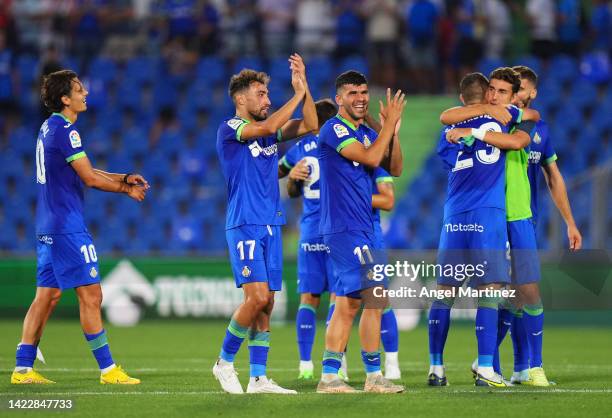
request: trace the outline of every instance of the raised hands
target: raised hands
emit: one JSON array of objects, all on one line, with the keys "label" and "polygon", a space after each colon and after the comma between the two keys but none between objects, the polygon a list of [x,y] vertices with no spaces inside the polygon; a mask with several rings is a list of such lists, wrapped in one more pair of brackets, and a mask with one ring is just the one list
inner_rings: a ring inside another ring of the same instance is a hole
[{"label": "raised hands", "polygon": [[292,86],[294,90],[297,95],[305,95],[307,87],[306,78],[306,71],[305,66],[303,60],[299,54],[294,53],[290,56],[288,60],[290,64],[290,68],[292,77],[291,80]]}]

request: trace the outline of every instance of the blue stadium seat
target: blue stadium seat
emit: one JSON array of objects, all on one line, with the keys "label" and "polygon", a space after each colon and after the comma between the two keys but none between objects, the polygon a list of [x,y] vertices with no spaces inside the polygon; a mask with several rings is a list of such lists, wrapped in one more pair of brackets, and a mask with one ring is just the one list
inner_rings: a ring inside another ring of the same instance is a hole
[{"label": "blue stadium seat", "polygon": [[477,70],[482,73],[488,78],[490,73],[497,68],[505,66],[504,61],[498,58],[483,58],[478,64]]},{"label": "blue stadium seat", "polygon": [[149,148],[149,142],[148,135],[146,131],[139,127],[133,127],[126,132],[122,134],[123,140],[123,148],[127,155],[131,157],[138,155],[143,156],[148,152]]},{"label": "blue stadium seat", "polygon": [[[283,57],[273,58],[270,63],[269,68],[270,76],[272,81],[272,85],[282,85],[280,86],[290,85],[291,79],[291,73],[289,68],[289,64],[287,58]],[[306,67],[308,68],[308,76],[310,76],[310,67]]]},{"label": "blue stadium seat", "polygon": [[178,92],[176,86],[172,83],[165,79],[163,80],[157,80],[154,85],[153,91],[154,99],[154,106],[157,110],[163,107],[175,107],[176,103],[178,99]]},{"label": "blue stadium seat", "polygon": [[338,67],[338,71],[339,73],[350,70],[354,70],[364,74],[367,76],[369,72],[368,67],[367,61],[361,56],[349,56],[341,61]]},{"label": "blue stadium seat", "polygon": [[38,75],[39,61],[36,57],[29,55],[19,55],[17,58],[17,71],[20,76],[20,80],[22,88],[27,89],[37,80]]},{"label": "blue stadium seat", "polygon": [[603,52],[592,52],[594,53],[589,53],[583,56],[580,65],[580,71],[583,77],[591,82],[599,84],[609,82],[612,76],[612,70],[609,56]]},{"label": "blue stadium seat", "polygon": [[216,56],[208,56],[200,59],[197,66],[196,73],[198,81],[204,81],[211,85],[216,85],[225,81],[226,77],[226,71],[225,64],[222,59]]},{"label": "blue stadium seat", "polygon": [[90,93],[87,97],[87,103],[88,109],[92,110],[96,110],[103,109],[107,107],[109,101],[108,92],[108,87],[105,81],[101,79],[93,78],[85,79],[86,87]]},{"label": "blue stadium seat", "polygon": [[239,72],[243,69],[250,69],[258,71],[266,71],[264,63],[261,59],[254,57],[245,57],[240,59],[236,61],[232,68],[232,74],[235,74]]},{"label": "blue stadium seat", "polygon": [[213,108],[213,92],[210,86],[205,82],[199,80],[191,86],[188,93],[186,103],[186,108],[190,111],[196,110],[200,110],[208,112]]},{"label": "blue stadium seat", "polygon": [[543,73],[543,69],[541,65],[541,61],[535,57],[530,55],[526,55],[516,59],[513,65],[515,66],[519,65],[526,66],[530,68],[535,71],[541,81],[547,75]]},{"label": "blue stadium seat", "polygon": [[585,80],[580,80],[572,85],[572,88],[570,94],[570,103],[582,109],[586,108],[590,108],[596,106],[598,95],[597,89],[594,84]]},{"label": "blue stadium seat", "polygon": [[71,70],[75,72],[81,76],[81,66],[79,60],[71,57],[65,57],[62,61],[62,66],[66,69]]},{"label": "blue stadium seat", "polygon": [[578,75],[578,65],[575,59],[571,57],[564,55],[557,55],[552,59],[549,67],[555,70],[550,71],[548,75],[549,79],[553,79],[559,82],[567,82],[572,81],[576,79]]},{"label": "blue stadium seat", "polygon": [[118,87],[116,104],[123,109],[131,109],[136,110],[140,108],[141,102],[141,86],[136,78],[131,78],[126,76],[123,80]]},{"label": "blue stadium seat", "polygon": [[95,80],[99,80],[107,84],[112,82],[117,79],[118,71],[117,66],[114,61],[108,58],[102,57],[97,57],[91,62],[88,75],[90,79]]},{"label": "blue stadium seat", "polygon": [[[334,70],[334,66],[332,62],[329,57],[325,56],[318,56],[310,59],[306,62],[309,85],[320,85],[321,83],[325,83],[330,84],[331,80],[335,77]],[[314,96],[318,98],[320,96]]]},{"label": "blue stadium seat", "polygon": [[158,78],[160,70],[160,61],[155,58],[145,57],[141,56],[132,58],[127,62],[124,75],[125,78],[133,80],[138,84],[147,83],[153,83],[159,81]]}]

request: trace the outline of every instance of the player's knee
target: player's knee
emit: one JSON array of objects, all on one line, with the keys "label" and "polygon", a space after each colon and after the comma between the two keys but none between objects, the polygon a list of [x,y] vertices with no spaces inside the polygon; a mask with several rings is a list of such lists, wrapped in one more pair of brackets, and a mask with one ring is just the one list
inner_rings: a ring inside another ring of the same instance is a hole
[{"label": "player's knee", "polygon": [[303,293],[302,295],[301,293],[301,298],[300,303],[303,304],[307,304],[312,306],[317,309],[320,303],[320,295],[316,295],[309,293]]},{"label": "player's knee", "polygon": [[97,308],[99,309],[102,303],[102,293],[94,292],[79,296],[79,305],[89,308]]},{"label": "player's knee", "polygon": [[46,289],[42,292],[37,292],[36,297],[35,295],[34,303],[47,306],[55,306],[58,302],[61,296],[61,290],[57,289]]},{"label": "player's knee", "polygon": [[[268,292],[257,292],[250,295],[246,298],[245,304],[249,306],[253,309],[258,311],[262,311],[268,306],[271,301],[271,298]],[[273,299],[272,302],[273,304]]]}]

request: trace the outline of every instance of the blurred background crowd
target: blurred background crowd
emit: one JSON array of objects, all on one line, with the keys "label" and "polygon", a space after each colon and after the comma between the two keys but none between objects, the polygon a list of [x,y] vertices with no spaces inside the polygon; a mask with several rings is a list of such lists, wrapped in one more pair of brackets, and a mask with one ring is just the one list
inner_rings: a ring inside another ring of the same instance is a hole
[{"label": "blurred background crowd", "polygon": [[[76,70],[89,88],[88,111],[78,121],[88,154],[97,166],[114,172],[139,171],[152,180],[152,192],[144,206],[100,192],[87,193],[86,215],[100,251],[189,253],[222,253],[226,246],[224,236],[225,192],[215,150],[216,129],[220,121],[234,111],[226,92],[228,78],[244,66],[267,71],[272,75],[271,101],[278,106],[291,94],[286,58],[294,50],[306,57],[311,90],[316,98],[332,95],[333,80],[339,71],[351,68],[367,73],[373,86],[396,86],[414,94],[426,95],[424,103],[443,103],[434,111],[422,116],[407,115],[410,126],[437,124],[439,107],[454,103],[459,78],[470,71],[488,72],[499,65],[526,64],[540,73],[542,82],[536,105],[549,122],[562,169],[576,189],[570,196],[588,246],[608,245],[612,235],[609,195],[604,194],[604,214],[592,219],[603,203],[595,201],[601,178],[592,171],[611,162],[612,96],[610,57],[612,49],[612,1],[542,0],[121,0],[0,0],[0,228],[0,252],[33,253],[35,246],[33,211],[35,204],[34,148],[37,131],[47,114],[38,101],[41,76],[64,67]],[[410,167],[410,180],[398,192],[398,208],[385,221],[390,245],[396,248],[436,248],[447,181],[431,153],[439,125],[421,137],[410,137],[410,148],[428,146],[417,167]],[[545,210],[540,225],[543,246],[562,241],[559,225]],[[286,204],[291,219],[289,229],[295,231],[300,203]]]}]

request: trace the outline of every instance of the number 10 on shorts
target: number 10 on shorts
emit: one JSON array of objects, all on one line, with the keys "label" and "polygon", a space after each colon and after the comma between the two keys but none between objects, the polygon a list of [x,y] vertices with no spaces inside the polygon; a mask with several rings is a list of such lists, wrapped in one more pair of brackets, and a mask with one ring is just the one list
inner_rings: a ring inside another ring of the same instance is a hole
[{"label": "number 10 on shorts", "polygon": [[83,255],[85,260],[85,263],[88,264],[91,262],[97,262],[97,256],[95,248],[93,244],[88,245],[90,246],[84,245],[80,246],[80,251]]}]

